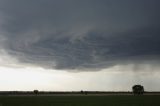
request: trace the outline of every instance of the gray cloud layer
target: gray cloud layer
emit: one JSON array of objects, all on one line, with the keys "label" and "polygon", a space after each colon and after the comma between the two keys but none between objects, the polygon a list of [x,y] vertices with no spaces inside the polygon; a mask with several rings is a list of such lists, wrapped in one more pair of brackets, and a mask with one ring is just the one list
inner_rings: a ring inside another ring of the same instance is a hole
[{"label": "gray cloud layer", "polygon": [[95,68],[100,69],[120,64],[136,63],[156,61],[157,62],[159,61],[160,53],[160,15],[159,10],[160,0],[37,0],[0,0],[0,17],[2,17],[0,21],[1,35],[5,39],[2,43],[4,49],[12,56],[16,57],[20,62],[24,63],[28,63],[40,66],[46,68],[69,69],[86,69]]}]

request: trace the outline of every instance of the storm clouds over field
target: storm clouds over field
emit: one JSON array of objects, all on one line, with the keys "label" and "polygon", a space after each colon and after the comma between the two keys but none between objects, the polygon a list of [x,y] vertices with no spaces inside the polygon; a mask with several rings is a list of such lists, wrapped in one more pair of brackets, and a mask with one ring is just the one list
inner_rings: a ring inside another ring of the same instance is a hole
[{"label": "storm clouds over field", "polygon": [[131,90],[131,86],[135,84],[143,84],[146,90],[151,90],[160,91],[160,70],[160,11],[160,0],[0,0],[0,83],[1,87],[0,90],[31,90],[35,89],[44,90],[71,90],[109,90],[114,91],[125,90]]}]

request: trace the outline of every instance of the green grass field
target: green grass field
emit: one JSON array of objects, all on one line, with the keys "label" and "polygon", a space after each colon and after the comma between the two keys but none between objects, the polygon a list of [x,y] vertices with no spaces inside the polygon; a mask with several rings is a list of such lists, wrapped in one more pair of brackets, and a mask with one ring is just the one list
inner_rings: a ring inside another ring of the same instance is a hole
[{"label": "green grass field", "polygon": [[120,96],[116,95],[118,96],[0,96],[0,106],[160,106],[160,96]]}]

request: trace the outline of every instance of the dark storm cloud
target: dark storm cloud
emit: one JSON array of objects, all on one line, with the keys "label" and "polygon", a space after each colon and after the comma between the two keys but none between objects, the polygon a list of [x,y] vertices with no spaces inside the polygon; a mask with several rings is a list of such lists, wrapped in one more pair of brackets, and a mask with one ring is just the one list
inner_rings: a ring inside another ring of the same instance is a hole
[{"label": "dark storm cloud", "polygon": [[0,0],[0,15],[4,17],[1,26],[1,32],[3,32],[2,36],[5,38],[5,42],[3,42],[3,48],[12,56],[16,57],[19,61],[23,63],[27,63],[37,65],[46,68],[69,69],[82,69],[95,68],[100,69],[112,66],[119,64],[127,64],[132,63],[134,64],[149,61],[159,61],[160,53],[160,26],[159,28],[160,23],[159,18],[160,18],[159,7],[160,3],[159,0],[90,0],[24,0]]}]

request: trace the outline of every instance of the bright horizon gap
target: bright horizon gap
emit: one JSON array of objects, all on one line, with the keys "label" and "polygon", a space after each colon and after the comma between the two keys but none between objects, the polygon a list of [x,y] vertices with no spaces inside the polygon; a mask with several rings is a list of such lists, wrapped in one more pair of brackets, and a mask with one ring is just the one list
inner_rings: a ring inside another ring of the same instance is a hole
[{"label": "bright horizon gap", "polygon": [[[151,81],[145,79],[153,79],[152,77],[159,78],[158,74],[160,74],[158,72],[154,74],[151,78],[150,73],[148,73],[147,77],[141,78],[140,79],[135,79],[135,75],[137,78],[139,77],[138,75],[140,74],[134,74],[136,73],[131,71],[126,73],[128,74],[126,75],[123,74],[127,72],[120,72],[116,71],[122,66],[117,66],[112,68],[96,72],[85,72],[73,73],[60,70],[48,70],[41,68],[30,68],[32,67],[24,68],[12,68],[0,67],[0,82],[1,84],[0,91],[32,91],[36,89],[40,91],[82,91],[80,90],[89,91],[131,91],[131,87],[136,84],[140,84],[143,85],[146,91],[159,91],[159,88],[152,90],[154,88],[147,86],[146,86],[145,82]],[[125,87],[127,89],[123,89],[125,85],[130,85]],[[142,76],[145,73],[141,73]],[[152,84],[153,82],[155,81],[151,80]],[[121,81],[118,80],[122,79],[121,80]]]}]

